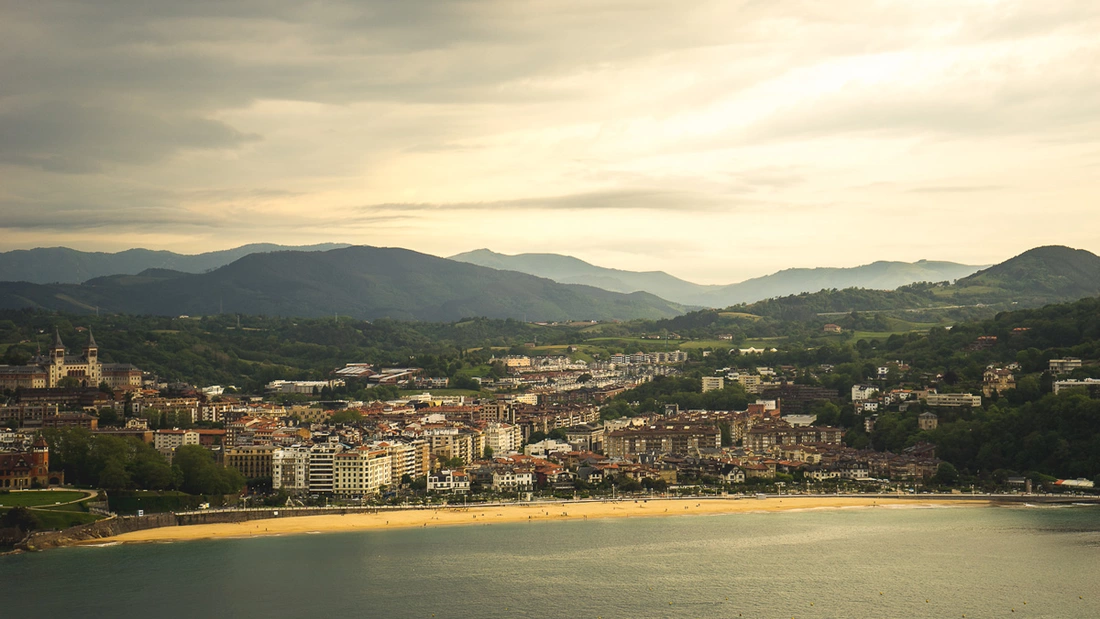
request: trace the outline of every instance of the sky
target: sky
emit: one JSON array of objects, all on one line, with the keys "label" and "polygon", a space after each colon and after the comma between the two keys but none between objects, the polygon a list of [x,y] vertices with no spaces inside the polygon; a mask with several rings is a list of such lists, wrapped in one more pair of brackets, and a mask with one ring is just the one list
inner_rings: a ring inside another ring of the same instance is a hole
[{"label": "sky", "polygon": [[102,252],[141,247],[196,253],[254,242],[297,244],[332,242],[404,247],[440,256],[486,247],[502,253],[549,252],[569,254],[609,268],[664,271],[700,283],[729,283],[791,267],[853,266],[879,260],[935,259],[989,265],[1039,245],[1060,244],[1100,252],[1100,4],[1093,0],[743,1],[521,0],[318,1],[0,0],[0,250],[59,245]]}]

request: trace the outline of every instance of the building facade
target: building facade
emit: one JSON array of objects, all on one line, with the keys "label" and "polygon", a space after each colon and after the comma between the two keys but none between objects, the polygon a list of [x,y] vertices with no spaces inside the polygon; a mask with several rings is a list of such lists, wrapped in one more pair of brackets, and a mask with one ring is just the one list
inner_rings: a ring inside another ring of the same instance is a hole
[{"label": "building facade", "polygon": [[142,372],[131,364],[101,363],[98,356],[98,347],[91,333],[81,355],[68,355],[59,333],[55,332],[55,340],[48,353],[35,358],[32,363],[24,366],[0,366],[0,389],[34,389],[57,388],[67,379],[74,379],[79,387],[96,387],[105,382],[110,388],[131,387],[141,387]]}]

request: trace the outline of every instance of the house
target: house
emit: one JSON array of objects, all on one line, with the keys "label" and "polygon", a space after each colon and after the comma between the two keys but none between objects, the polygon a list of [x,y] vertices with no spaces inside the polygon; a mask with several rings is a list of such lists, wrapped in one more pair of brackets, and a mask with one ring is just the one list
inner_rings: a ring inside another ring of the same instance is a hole
[{"label": "house", "polygon": [[919,429],[923,431],[928,431],[936,429],[938,425],[938,417],[936,414],[929,412],[923,412],[918,417],[918,421]]},{"label": "house", "polygon": [[1002,368],[988,368],[983,375],[983,396],[990,397],[995,393],[1002,394],[1011,389],[1015,389],[1016,385],[1013,374],[1010,370]]},{"label": "house", "polygon": [[727,483],[736,484],[740,484],[745,482],[746,476],[741,467],[730,463],[726,463],[721,466],[718,471],[718,476]]},{"label": "house", "polygon": [[823,326],[823,332],[825,333],[838,334],[843,332],[843,328],[839,325],[830,323]]},{"label": "house", "polygon": [[437,473],[433,473],[427,477],[427,491],[432,492],[448,494],[465,494],[469,492],[470,488],[470,480],[468,475],[464,471],[442,470]]}]

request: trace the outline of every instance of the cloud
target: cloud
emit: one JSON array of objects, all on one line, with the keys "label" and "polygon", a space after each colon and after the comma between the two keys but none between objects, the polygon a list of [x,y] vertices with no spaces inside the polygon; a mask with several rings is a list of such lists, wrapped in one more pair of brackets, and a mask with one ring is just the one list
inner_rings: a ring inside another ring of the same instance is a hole
[{"label": "cloud", "polygon": [[[567,234],[573,246],[630,247],[653,228],[667,236],[668,247],[693,247],[680,265],[646,264],[685,274],[699,264],[721,270],[732,231],[752,245],[752,262],[774,266],[801,266],[823,254],[873,251],[847,234],[865,225],[868,213],[958,213],[977,221],[991,213],[1024,213],[1035,196],[1079,222],[1099,189],[1089,157],[1100,137],[1100,5],[1086,0],[929,0],[919,3],[837,0],[827,3],[712,0],[673,5],[664,0],[462,0],[297,2],[290,0],[41,0],[0,4],[0,222],[20,243],[55,230],[103,246],[105,229],[119,245],[160,228],[190,233],[215,247],[299,235],[318,241],[345,229],[440,245],[456,237],[490,247],[521,233],[529,251],[553,250]],[[572,218],[600,227],[592,234],[561,224],[551,236],[543,222]],[[1022,241],[1007,229],[987,242],[1016,248]],[[864,255],[847,262],[867,262],[884,256]]]},{"label": "cloud", "polygon": [[77,105],[58,100],[30,106],[18,106],[0,111],[0,163],[36,166],[48,171],[70,173],[85,173],[98,171],[108,163],[139,164],[155,163],[179,151],[192,149],[205,150],[232,149],[260,139],[259,135],[242,133],[218,121],[186,116],[162,116],[137,110],[114,109]]}]

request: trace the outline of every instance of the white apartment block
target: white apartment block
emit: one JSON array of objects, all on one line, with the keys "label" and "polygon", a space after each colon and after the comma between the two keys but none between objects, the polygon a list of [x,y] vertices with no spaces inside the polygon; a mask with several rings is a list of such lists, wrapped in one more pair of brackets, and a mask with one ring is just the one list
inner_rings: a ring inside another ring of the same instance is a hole
[{"label": "white apartment block", "polygon": [[294,446],[275,450],[273,457],[273,470],[272,474],[273,480],[273,488],[277,490],[281,489],[291,493],[307,492],[309,490],[308,479],[310,452],[308,447]]},{"label": "white apartment block", "polygon": [[342,451],[333,455],[332,493],[341,497],[360,497],[378,494],[383,486],[391,484],[392,478],[391,460],[386,450],[363,447],[356,449]]},{"label": "white apartment block", "polygon": [[724,378],[719,376],[704,376],[701,380],[701,391],[704,393],[714,390],[720,390],[724,389]]},{"label": "white apartment block", "polygon": [[502,455],[516,452],[522,444],[522,433],[520,427],[512,424],[490,422],[483,431],[485,447],[492,450],[495,455]]},{"label": "white apartment block", "polygon": [[981,396],[969,394],[927,394],[926,399],[927,405],[937,407],[961,407],[965,406],[976,407],[981,407]]},{"label": "white apartment block", "polygon": [[496,472],[493,476],[492,489],[496,491],[505,492],[524,492],[531,491],[534,486],[534,474],[530,472]]},{"label": "white apartment block", "polygon": [[181,446],[188,445],[199,445],[200,441],[198,432],[185,430],[169,430],[165,429],[154,432],[154,446],[158,451],[165,452],[170,452]]}]

